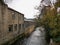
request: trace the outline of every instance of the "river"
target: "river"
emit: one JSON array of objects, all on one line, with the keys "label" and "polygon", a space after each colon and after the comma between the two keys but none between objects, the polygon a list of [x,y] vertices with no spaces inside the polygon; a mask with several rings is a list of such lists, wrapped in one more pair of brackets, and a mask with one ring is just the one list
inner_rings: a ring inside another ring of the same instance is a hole
[{"label": "river", "polygon": [[45,36],[45,32],[44,28],[41,27],[37,27],[33,33],[27,38],[26,38],[23,40],[19,40],[14,44],[12,45],[48,45],[46,43]]}]

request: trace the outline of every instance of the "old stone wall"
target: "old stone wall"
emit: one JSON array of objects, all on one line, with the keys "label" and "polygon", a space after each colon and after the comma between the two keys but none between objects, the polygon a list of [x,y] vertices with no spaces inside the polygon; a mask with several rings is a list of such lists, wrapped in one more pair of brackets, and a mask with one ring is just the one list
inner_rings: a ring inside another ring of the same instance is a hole
[{"label": "old stone wall", "polygon": [[7,32],[8,28],[7,29],[8,25],[8,12],[7,14],[8,10],[7,8],[8,6],[4,4],[3,5],[0,1],[0,31],[2,32],[0,32],[2,36],[1,37],[5,36],[6,34],[7,36]]},{"label": "old stone wall", "polygon": [[24,25],[23,27],[24,21],[24,14],[18,12],[10,8],[9,9],[7,5],[2,3],[1,1],[0,3],[0,45],[13,39],[19,35],[23,33],[24,33]]},{"label": "old stone wall", "polygon": [[27,36],[31,34],[34,30],[35,29],[35,25],[31,25],[26,28],[25,29],[25,35]]}]

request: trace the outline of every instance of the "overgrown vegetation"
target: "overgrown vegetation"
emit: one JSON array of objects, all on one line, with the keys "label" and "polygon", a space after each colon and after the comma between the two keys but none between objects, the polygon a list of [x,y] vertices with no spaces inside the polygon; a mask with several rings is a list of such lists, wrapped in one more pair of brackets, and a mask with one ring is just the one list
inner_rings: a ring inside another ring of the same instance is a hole
[{"label": "overgrown vegetation", "polygon": [[[45,7],[45,14],[43,15],[43,18],[38,18],[38,19],[36,19],[37,26],[40,26],[43,25],[46,29],[47,34],[49,34],[50,38],[52,38],[54,40],[54,42],[60,42],[60,12],[59,13],[57,12],[57,8],[60,7],[60,0],[57,0],[57,2],[54,4],[54,8],[52,10],[50,6]],[[48,35],[47,36],[48,36]]]}]

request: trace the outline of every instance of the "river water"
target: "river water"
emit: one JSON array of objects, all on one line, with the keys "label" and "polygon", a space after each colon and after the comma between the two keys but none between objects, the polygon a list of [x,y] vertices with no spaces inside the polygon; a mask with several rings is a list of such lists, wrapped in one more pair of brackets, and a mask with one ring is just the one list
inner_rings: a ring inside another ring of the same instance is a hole
[{"label": "river water", "polygon": [[45,36],[45,32],[44,28],[40,27],[37,27],[35,30],[29,37],[24,39],[25,40],[20,41],[20,40],[15,44],[13,45],[48,45],[46,43]]}]

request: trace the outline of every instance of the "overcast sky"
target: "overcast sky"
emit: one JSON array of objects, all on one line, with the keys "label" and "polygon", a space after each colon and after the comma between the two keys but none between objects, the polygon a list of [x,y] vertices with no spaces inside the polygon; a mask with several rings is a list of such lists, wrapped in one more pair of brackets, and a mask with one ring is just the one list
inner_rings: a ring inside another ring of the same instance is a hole
[{"label": "overcast sky", "polygon": [[9,7],[10,7],[22,13],[23,13],[26,18],[34,18],[34,14],[35,16],[38,11],[39,10],[34,9],[34,7],[39,6],[41,0],[13,0],[13,1],[9,3]]}]

